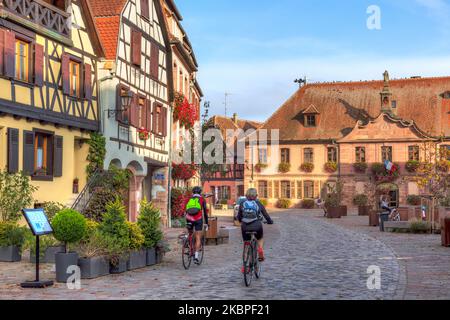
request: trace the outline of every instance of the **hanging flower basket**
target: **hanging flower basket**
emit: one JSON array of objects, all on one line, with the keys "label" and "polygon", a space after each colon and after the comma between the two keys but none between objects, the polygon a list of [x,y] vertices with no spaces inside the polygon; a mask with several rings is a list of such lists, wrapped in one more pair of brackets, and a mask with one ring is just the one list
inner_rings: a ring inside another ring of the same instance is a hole
[{"label": "hanging flower basket", "polygon": [[195,165],[191,164],[184,164],[186,163],[176,164],[174,163],[172,166],[172,179],[175,180],[188,180],[194,177],[197,172],[197,169]]},{"label": "hanging flower basket", "polygon": [[314,164],[312,163],[303,163],[300,168],[303,171],[307,173],[311,173],[314,169]]},{"label": "hanging flower basket", "polygon": [[148,130],[142,127],[138,130],[139,138],[140,140],[145,141],[149,139],[150,134]]},{"label": "hanging flower basket", "polygon": [[188,129],[193,128],[195,124],[199,119],[198,109],[196,105],[189,103],[188,99],[184,95],[180,93],[175,93],[174,110],[174,120],[179,121],[181,125]]},{"label": "hanging flower basket", "polygon": [[327,162],[324,167],[325,171],[328,173],[335,173],[337,171],[338,167],[336,162]]}]

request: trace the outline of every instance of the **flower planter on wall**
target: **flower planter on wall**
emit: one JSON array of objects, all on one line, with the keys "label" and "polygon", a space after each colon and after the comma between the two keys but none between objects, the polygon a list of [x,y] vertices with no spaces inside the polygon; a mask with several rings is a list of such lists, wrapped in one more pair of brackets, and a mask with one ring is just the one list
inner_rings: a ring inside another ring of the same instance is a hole
[{"label": "flower planter on wall", "polygon": [[16,246],[10,246],[6,247],[0,247],[0,262],[17,262],[21,261],[21,254],[20,249]]},{"label": "flower planter on wall", "polygon": [[78,266],[80,267],[81,275],[81,279],[93,279],[109,275],[110,269],[109,260],[105,257],[94,257],[90,258],[80,258],[78,261]]},{"label": "flower planter on wall", "polygon": [[151,248],[146,250],[146,265],[148,266],[152,266],[156,264],[156,250],[155,248]]},{"label": "flower planter on wall", "polygon": [[77,253],[73,252],[68,253],[64,253],[60,252],[55,255],[56,275],[56,281],[60,283],[66,283],[68,279],[72,274],[67,273],[69,267],[72,266],[77,266],[79,257]]},{"label": "flower planter on wall", "polygon": [[142,250],[138,251],[134,251],[130,252],[130,257],[128,261],[127,262],[127,270],[131,271],[132,270],[140,269],[146,267],[147,263],[147,254],[146,250]]}]

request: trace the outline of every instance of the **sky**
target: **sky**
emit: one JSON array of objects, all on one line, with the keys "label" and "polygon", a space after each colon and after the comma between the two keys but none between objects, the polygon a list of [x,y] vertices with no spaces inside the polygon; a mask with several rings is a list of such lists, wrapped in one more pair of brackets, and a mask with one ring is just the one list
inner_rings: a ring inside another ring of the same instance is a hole
[{"label": "sky", "polygon": [[[405,78],[413,76],[450,76],[450,0],[271,0],[175,0],[184,18],[182,23],[192,43],[199,65],[198,80],[205,94],[204,101],[210,101],[210,115],[225,115],[225,92],[229,93],[227,115],[238,114],[239,118],[262,121],[267,120],[299,87],[293,80],[307,76],[308,82],[340,81],[381,80],[384,71],[388,70],[392,78]],[[373,22],[374,11],[367,9],[374,5],[380,9],[380,29],[368,29],[367,21]]]}]

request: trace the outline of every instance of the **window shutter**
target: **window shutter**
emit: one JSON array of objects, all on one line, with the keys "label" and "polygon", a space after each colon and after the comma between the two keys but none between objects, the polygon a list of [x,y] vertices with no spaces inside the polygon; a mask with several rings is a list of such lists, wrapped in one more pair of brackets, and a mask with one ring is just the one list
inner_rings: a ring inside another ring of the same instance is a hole
[{"label": "window shutter", "polygon": [[43,85],[43,73],[44,53],[44,48],[43,46],[39,44],[35,44],[34,49],[34,81],[36,86],[42,87]]},{"label": "window shutter", "polygon": [[275,199],[279,199],[280,197],[280,181],[274,181],[274,197]]},{"label": "window shutter", "polygon": [[157,134],[159,134],[156,132],[157,126],[157,120],[158,122],[157,115],[158,117],[157,111],[158,103],[156,102],[153,103],[152,112],[152,127],[151,129],[152,133]]},{"label": "window shutter", "polygon": [[131,61],[134,65],[141,66],[141,56],[142,48],[141,50],[142,38],[142,34],[141,32],[136,30],[132,30],[131,45]]},{"label": "window shutter", "polygon": [[152,107],[151,102],[150,100],[146,100],[146,104],[145,105],[146,111],[145,113],[146,117],[145,126],[147,130],[147,131],[151,132],[152,130]]},{"label": "window shutter", "polygon": [[[54,167],[53,169],[54,177],[62,177],[63,173],[63,137],[61,136],[55,136],[54,139]],[[49,168],[49,172],[51,172],[50,170]]]},{"label": "window shutter", "polygon": [[35,137],[34,132],[30,131],[24,131],[23,144],[23,171],[28,175],[33,175],[34,173],[34,145]]},{"label": "window shutter", "polygon": [[6,31],[4,29],[0,29],[0,74],[4,74],[4,61],[5,43],[5,35]]},{"label": "window shutter", "polygon": [[19,159],[19,131],[18,129],[8,128],[8,172],[11,173],[17,173],[19,170],[18,157]]},{"label": "window shutter", "polygon": [[131,126],[138,128],[139,124],[138,109],[139,105],[138,104],[138,96],[135,94],[133,94],[133,98],[130,113],[130,122]]},{"label": "window shutter", "polygon": [[314,198],[318,198],[320,194],[320,182],[318,181],[314,181]]},{"label": "window shutter", "polygon": [[295,181],[291,181],[290,184],[290,194],[291,192],[290,196],[292,196],[289,198],[293,199],[296,199],[296,192]]},{"label": "window shutter", "polygon": [[69,71],[70,65],[69,67],[70,62],[70,58],[68,54],[64,53],[62,56],[61,63],[62,81],[63,93],[69,95],[70,93],[70,69]]},{"label": "window shutter", "polygon": [[149,0],[141,0],[141,14],[144,18],[148,19],[150,18],[149,5]]},{"label": "window shutter", "polygon": [[54,145],[56,144],[55,137],[51,136],[52,137],[48,137],[47,146],[47,164],[46,162],[47,174],[49,176],[55,176],[54,167],[55,169],[54,163],[55,165],[56,159],[54,159],[55,151]]},{"label": "window shutter", "polygon": [[301,199],[303,198],[302,193],[303,195],[302,182],[303,181],[298,181],[296,182],[297,184],[297,199]]},{"label": "window shutter", "polygon": [[168,111],[167,113],[167,108],[163,107],[161,110],[161,114],[162,113],[160,118],[162,123],[160,127],[162,132],[162,136],[166,137],[167,135],[167,117]]},{"label": "window shutter", "polygon": [[158,45],[152,42],[151,47],[151,59],[150,74],[153,79],[158,80],[159,78],[159,53],[160,53]]},{"label": "window shutter", "polygon": [[91,65],[89,64],[85,64],[84,67],[84,96],[86,100],[92,100],[92,72]]},{"label": "window shutter", "polygon": [[5,43],[4,50],[4,67],[5,71],[4,73],[7,77],[14,78],[15,74],[15,34],[11,32],[5,32],[4,45]]}]

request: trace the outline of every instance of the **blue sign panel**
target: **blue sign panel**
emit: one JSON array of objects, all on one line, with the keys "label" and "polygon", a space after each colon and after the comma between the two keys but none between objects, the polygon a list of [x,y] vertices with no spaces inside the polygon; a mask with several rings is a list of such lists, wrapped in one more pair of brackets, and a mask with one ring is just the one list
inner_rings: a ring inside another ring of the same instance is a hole
[{"label": "blue sign panel", "polygon": [[155,180],[165,180],[165,175],[161,173],[162,174],[155,174]]},{"label": "blue sign panel", "polygon": [[40,236],[50,234],[54,232],[45,213],[43,209],[23,209],[23,213],[32,231],[35,236]]}]

